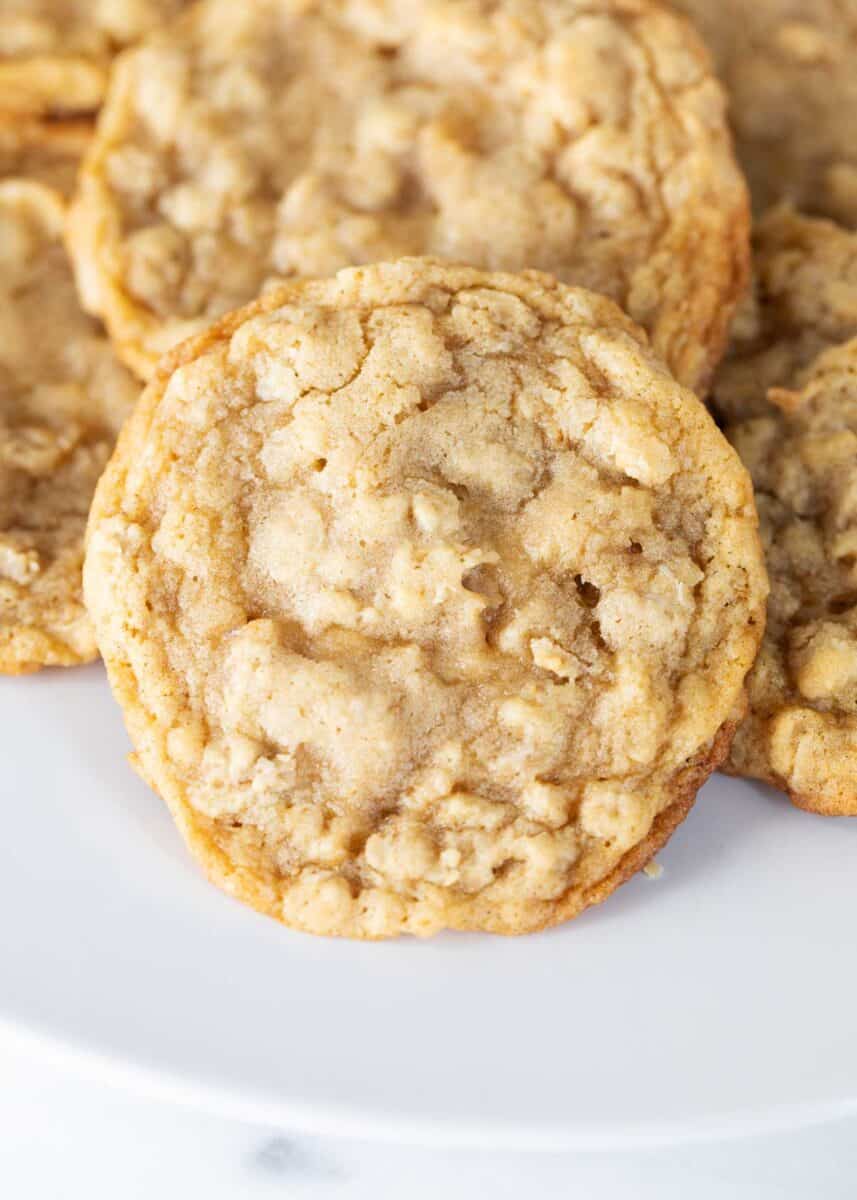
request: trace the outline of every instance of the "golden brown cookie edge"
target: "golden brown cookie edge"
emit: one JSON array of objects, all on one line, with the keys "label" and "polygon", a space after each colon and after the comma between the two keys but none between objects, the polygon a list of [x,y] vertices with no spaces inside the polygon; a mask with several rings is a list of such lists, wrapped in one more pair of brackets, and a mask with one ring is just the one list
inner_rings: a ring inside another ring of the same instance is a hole
[{"label": "golden brown cookie edge", "polygon": [[[676,776],[677,798],[657,816],[647,837],[629,850],[606,877],[583,892],[572,890],[558,900],[533,902],[538,914],[521,920],[457,920],[453,912],[443,926],[424,931],[433,934],[443,928],[497,933],[511,936],[538,931],[572,919],[588,908],[600,903],[650,861],[690,812],[700,787],[725,760],[746,707],[746,694],[741,692],[739,715],[732,715],[721,726],[710,745],[693,758]],[[128,663],[114,660],[108,652],[103,655],[110,682],[135,750],[128,758],[138,775],[165,801],[190,853],[210,882],[255,910],[293,928],[318,934],[318,930],[285,922],[276,906],[277,892],[247,870],[233,865],[226,854],[208,837],[189,804],[165,778],[160,786],[143,761],[139,747],[150,741],[147,730],[155,723],[140,701],[135,675]],[[184,341],[158,362],[154,375],[121,433],[111,459],[98,484],[90,511],[86,537],[98,522],[115,510],[108,498],[120,495],[125,469],[122,463],[135,460],[135,444],[143,439],[172,374],[228,338],[249,319],[270,312],[320,281],[294,280],[283,283],[249,304],[224,316],[201,333]],[[538,271],[517,274],[487,271],[428,258],[405,260],[481,277],[487,274],[526,286],[542,285],[546,291],[575,290]],[[376,936],[351,930],[323,931],[322,936],[340,936],[376,942],[413,931],[404,926]],[[764,627],[764,606],[752,615],[762,631]],[[632,329],[635,324],[614,304],[606,300]],[[350,268],[355,277],[372,270],[371,266]],[[84,591],[88,576],[84,566]],[[468,897],[467,909],[474,907]]]}]

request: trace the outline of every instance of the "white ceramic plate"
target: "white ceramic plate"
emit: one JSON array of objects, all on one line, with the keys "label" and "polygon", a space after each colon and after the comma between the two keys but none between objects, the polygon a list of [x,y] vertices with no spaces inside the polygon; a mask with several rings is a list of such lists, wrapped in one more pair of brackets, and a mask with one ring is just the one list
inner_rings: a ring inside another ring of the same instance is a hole
[{"label": "white ceramic plate", "polygon": [[775,793],[718,777],[707,785],[692,814],[660,857],[665,873],[656,881],[639,876],[602,906],[561,929],[520,939],[460,935],[370,945],[318,939],[288,931],[237,904],[206,883],[187,855],[164,807],[125,764],[127,740],[100,667],[0,682],[3,836],[0,869],[0,1029],[84,1059],[93,1069],[234,1115],[319,1132],[425,1141],[536,1147],[626,1146],[750,1132],[857,1112],[857,823],[802,815]]}]

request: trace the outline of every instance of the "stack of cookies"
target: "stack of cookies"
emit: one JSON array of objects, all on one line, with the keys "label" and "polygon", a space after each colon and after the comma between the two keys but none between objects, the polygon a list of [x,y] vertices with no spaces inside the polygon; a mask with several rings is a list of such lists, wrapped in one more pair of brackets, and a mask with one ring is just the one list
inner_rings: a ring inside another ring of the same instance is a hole
[{"label": "stack of cookies", "polygon": [[[0,0],[0,668],[11,674],[103,656],[144,776],[166,802],[193,853],[216,883],[256,908],[308,932],[372,938],[453,928],[519,933],[568,919],[606,896],[662,847],[715,767],[770,781],[815,812],[857,814],[857,340],[857,155],[846,136],[853,35],[847,6],[767,0],[747,15],[729,3],[681,3],[700,28],[659,0],[121,0],[108,4]],[[730,118],[757,212],[751,270],[750,196],[733,152]]]}]

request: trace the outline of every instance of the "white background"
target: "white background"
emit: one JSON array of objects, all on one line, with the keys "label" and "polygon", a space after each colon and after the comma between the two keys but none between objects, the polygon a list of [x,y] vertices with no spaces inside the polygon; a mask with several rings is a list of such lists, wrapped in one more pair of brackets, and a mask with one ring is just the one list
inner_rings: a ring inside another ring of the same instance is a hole
[{"label": "white background", "polygon": [[852,1200],[857,1196],[857,1120],[760,1138],[621,1155],[520,1154],[433,1150],[293,1136],[286,1131],[243,1124],[108,1087],[22,1046],[5,1042],[0,1047],[0,1196],[13,1200],[48,1200],[84,1197],[88,1200],[197,1200],[260,1200],[284,1196],[297,1200],[453,1200],[490,1195],[491,1200],[570,1198],[585,1200]]}]

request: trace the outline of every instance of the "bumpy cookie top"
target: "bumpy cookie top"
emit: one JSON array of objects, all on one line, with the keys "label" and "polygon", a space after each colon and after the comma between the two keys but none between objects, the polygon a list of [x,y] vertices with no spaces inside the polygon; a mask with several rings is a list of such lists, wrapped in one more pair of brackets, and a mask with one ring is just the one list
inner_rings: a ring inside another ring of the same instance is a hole
[{"label": "bumpy cookie top", "polygon": [[110,56],[119,48],[141,37],[158,23],[178,13],[187,0],[0,0],[0,112],[31,113],[84,112],[96,108],[104,93]]},{"label": "bumpy cookie top", "polygon": [[347,265],[425,253],[495,269],[540,268],[618,299],[651,332],[656,349],[684,382],[701,386],[720,357],[729,316],[745,282],[747,251],[746,191],[732,159],[721,89],[690,26],[648,0],[261,0],[253,5],[207,0],[124,60],[116,71],[73,221],[73,247],[85,302],[106,320],[125,360],[148,378],[160,353],[230,308],[253,299],[271,277],[325,275]]},{"label": "bumpy cookie top", "polygon": [[767,394],[770,387],[799,388],[819,353],[857,336],[857,234],[824,219],[806,217],[783,205],[768,212],[753,230],[754,287],[735,320],[729,354],[717,373],[712,389],[713,405],[722,416],[734,420],[768,411]]},{"label": "bumpy cookie top", "polygon": [[70,267],[61,242],[65,211],[61,197],[39,184],[9,179],[0,184],[0,671],[16,673],[48,664],[67,664],[95,657],[94,637],[83,608],[80,579],[85,521],[96,482],[109,454],[120,422],[135,399],[138,389],[127,371],[117,363],[106,339],[79,308]]},{"label": "bumpy cookie top", "polygon": [[857,108],[857,5],[851,0],[691,0],[674,0],[675,6],[693,18],[712,51],[731,98],[730,110],[740,159],[748,176],[755,205],[761,210],[780,199],[792,199],[798,206],[857,226],[857,151],[853,130],[853,115]]},{"label": "bumpy cookie top", "polygon": [[575,913],[586,890],[608,874],[676,797],[689,762],[708,753],[721,725],[733,714],[761,634],[765,585],[749,478],[705,411],[652,357],[642,333],[609,301],[539,275],[499,276],[418,259],[343,272],[332,280],[285,287],[187,346],[145,392],[99,488],[90,527],[85,587],[100,645],[147,778],[166,797],[193,847],[220,883],[289,923],[316,931],[374,936],[452,926],[521,930]]},{"label": "bumpy cookie top", "polygon": [[769,780],[786,789],[798,805],[821,812],[857,814],[857,340],[819,356],[801,392],[773,389],[768,413],[732,427],[728,432],[753,476],[771,586],[767,630],[760,656],[749,679],[750,713],[733,743],[731,764],[736,771]]}]

